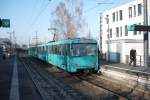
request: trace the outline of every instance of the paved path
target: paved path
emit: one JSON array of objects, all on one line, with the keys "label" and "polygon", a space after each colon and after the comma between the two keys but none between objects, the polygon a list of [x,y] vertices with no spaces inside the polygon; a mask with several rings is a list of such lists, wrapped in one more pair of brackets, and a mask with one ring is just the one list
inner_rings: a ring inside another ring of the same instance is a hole
[{"label": "paved path", "polygon": [[11,83],[11,88],[10,93],[9,100],[19,100],[19,89],[18,76],[18,69],[16,56],[15,55],[14,60],[13,71]]},{"label": "paved path", "polygon": [[28,73],[22,64],[19,60],[15,59],[15,57],[13,57],[3,60],[0,61],[0,100],[42,100],[33,83],[29,75],[28,74]]},{"label": "paved path", "polygon": [[149,73],[150,73],[150,65],[149,67],[139,66],[135,67],[127,65],[129,64],[117,63],[109,63],[105,61],[102,61],[101,64],[102,67],[107,66],[116,67],[114,68],[126,69],[124,70],[128,69],[126,70],[139,71]]},{"label": "paved path", "polygon": [[11,85],[11,81],[13,70],[13,61],[15,60],[11,59],[4,59],[6,60],[1,60],[0,63],[0,100],[9,100],[10,89]]}]

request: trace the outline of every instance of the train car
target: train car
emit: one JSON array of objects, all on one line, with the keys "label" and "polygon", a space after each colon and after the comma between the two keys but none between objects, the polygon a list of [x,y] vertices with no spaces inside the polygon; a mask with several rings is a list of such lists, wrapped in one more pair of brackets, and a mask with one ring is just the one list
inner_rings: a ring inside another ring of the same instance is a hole
[{"label": "train car", "polygon": [[97,41],[93,39],[67,39],[69,40],[65,40],[50,42],[46,44],[39,45],[30,47],[29,50],[29,55],[40,59],[47,62],[60,68],[63,69],[68,72],[77,72],[83,70],[98,70],[98,52]]}]

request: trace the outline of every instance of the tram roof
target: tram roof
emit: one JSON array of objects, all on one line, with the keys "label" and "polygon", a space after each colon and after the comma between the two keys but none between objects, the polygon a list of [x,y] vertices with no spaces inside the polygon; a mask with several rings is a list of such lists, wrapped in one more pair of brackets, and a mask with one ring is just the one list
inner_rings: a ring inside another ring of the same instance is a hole
[{"label": "tram roof", "polygon": [[[78,38],[74,39],[69,39],[56,41],[51,41],[45,44],[41,44],[37,46],[44,46],[53,45],[62,44],[66,44],[79,43],[96,43],[98,42],[94,39],[89,39],[81,38]],[[34,47],[35,47],[35,46],[34,45]]]}]

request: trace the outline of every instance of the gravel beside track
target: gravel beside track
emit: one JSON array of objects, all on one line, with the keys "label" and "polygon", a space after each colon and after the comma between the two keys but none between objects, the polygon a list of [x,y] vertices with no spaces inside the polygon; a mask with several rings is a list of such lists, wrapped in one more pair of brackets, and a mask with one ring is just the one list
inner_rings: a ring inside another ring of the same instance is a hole
[{"label": "gravel beside track", "polygon": [[83,100],[84,98],[83,96],[70,87],[55,79],[52,75],[41,68],[35,63],[30,60],[30,59],[25,58],[21,60],[23,61],[22,62],[26,68],[29,74],[37,88],[39,92],[43,98],[43,100]]},{"label": "gravel beside track", "polygon": [[[32,58],[30,58],[32,65],[41,70],[38,72],[47,71],[47,75],[46,76],[50,75],[49,79],[56,79],[53,81],[58,81],[59,86],[64,87],[64,89],[67,87],[72,88],[77,91],[79,96],[75,97],[76,99],[80,99],[80,95],[82,100],[90,100],[134,100],[149,100],[150,96],[150,92],[146,91],[139,91],[137,86],[129,87],[125,84],[120,82],[121,81],[111,79],[111,78],[103,76],[103,75],[92,74],[88,75],[82,75],[76,74],[78,75],[68,73],[64,71],[43,62]],[[66,99],[68,97],[67,95]],[[84,97],[84,98],[82,97],[83,95]]]}]

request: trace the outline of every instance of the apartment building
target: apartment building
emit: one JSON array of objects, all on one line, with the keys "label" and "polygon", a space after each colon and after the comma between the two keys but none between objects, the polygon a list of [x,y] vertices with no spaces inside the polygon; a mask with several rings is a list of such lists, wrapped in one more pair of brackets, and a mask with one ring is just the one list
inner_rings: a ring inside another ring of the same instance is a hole
[{"label": "apartment building", "polygon": [[[102,53],[105,54],[106,54],[106,60],[113,62],[125,63],[129,63],[129,57],[130,51],[131,49],[135,49],[137,54],[137,65],[143,65],[144,57],[144,52],[143,36],[143,32],[139,31],[128,31],[127,26],[133,24],[142,25],[144,24],[143,7],[143,0],[135,0],[133,1],[109,10],[102,13],[100,17],[100,29],[101,41],[101,45]],[[149,3],[150,0],[148,0]]]}]

